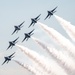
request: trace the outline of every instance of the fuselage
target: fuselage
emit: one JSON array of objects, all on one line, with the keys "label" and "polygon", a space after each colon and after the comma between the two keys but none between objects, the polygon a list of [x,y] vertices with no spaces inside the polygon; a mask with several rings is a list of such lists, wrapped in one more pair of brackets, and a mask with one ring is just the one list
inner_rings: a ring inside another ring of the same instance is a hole
[{"label": "fuselage", "polygon": [[38,22],[34,19],[31,19],[33,23],[37,23]]},{"label": "fuselage", "polygon": [[30,38],[30,35],[25,33],[25,36],[28,38]]},{"label": "fuselage", "polygon": [[15,27],[16,30],[20,30],[20,27],[16,26]]},{"label": "fuselage", "polygon": [[10,61],[12,59],[8,57],[3,57],[6,59],[4,60]]},{"label": "fuselage", "polygon": [[48,12],[49,15],[53,15],[53,12],[49,11]]},{"label": "fuselage", "polygon": [[14,42],[10,42],[9,41],[10,45],[14,46],[16,44]]}]

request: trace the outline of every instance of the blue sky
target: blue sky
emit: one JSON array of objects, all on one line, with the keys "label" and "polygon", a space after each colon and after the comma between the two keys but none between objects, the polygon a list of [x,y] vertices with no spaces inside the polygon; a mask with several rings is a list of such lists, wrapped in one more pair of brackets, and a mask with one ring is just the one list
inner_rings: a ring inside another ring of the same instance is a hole
[{"label": "blue sky", "polygon": [[[32,39],[29,39],[26,43],[26,41],[23,43],[20,42],[22,41],[24,37],[24,33],[27,32],[31,31],[34,27],[35,29],[34,33],[36,33],[33,36],[46,42],[50,44],[51,44],[55,45],[53,41],[47,36],[47,34],[38,27],[37,24],[33,27],[29,28],[28,27],[31,22],[31,18],[34,18],[40,14],[41,14],[40,19],[41,17],[40,22],[41,22],[48,25],[48,26],[52,27],[58,31],[63,35],[69,39],[68,35],[66,34],[64,30],[59,24],[53,15],[51,18],[44,21],[44,17],[45,18],[47,14],[47,10],[50,10],[57,6],[58,6],[57,11],[55,14],[61,17],[62,17],[68,21],[70,21],[74,26],[75,24],[75,10],[74,12],[75,8],[74,9],[75,5],[75,1],[73,0],[36,0],[38,1],[34,0],[11,0],[13,1],[9,0],[0,0],[0,53],[2,53],[2,57],[0,58],[0,63],[1,65],[4,60],[4,58],[3,57],[12,54],[12,52],[16,51],[17,49],[17,47],[13,47],[13,49],[9,49],[7,52],[6,49],[7,48],[9,44],[8,41],[12,41],[13,40],[19,36],[20,37],[19,39],[19,43],[17,44],[21,44],[27,46],[27,47],[36,51],[41,54],[46,55],[46,53],[40,50],[42,49],[38,48],[40,47],[36,45]],[[0,66],[0,75],[11,75],[9,74],[14,75],[12,74],[17,75],[25,75],[25,74],[29,75],[29,74],[31,75],[31,73],[29,73],[23,69],[23,68],[18,65],[13,61],[12,61],[8,64],[6,64],[2,66]],[[18,34],[11,35],[11,33],[12,33],[14,29],[14,25],[18,25],[22,22],[25,21],[24,26],[21,31],[18,32]],[[18,57],[16,56],[17,58],[20,57],[19,59],[22,58],[19,54]],[[26,57],[25,60],[27,60]]]}]

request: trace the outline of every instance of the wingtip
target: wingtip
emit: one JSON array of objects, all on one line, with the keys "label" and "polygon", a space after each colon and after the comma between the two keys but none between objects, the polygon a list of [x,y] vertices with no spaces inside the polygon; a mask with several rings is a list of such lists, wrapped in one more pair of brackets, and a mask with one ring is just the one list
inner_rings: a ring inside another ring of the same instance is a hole
[{"label": "wingtip", "polygon": [[24,38],[22,41],[23,44],[24,40]]},{"label": "wingtip", "polygon": [[19,37],[16,38],[19,39]]},{"label": "wingtip", "polygon": [[23,44],[23,41],[22,42]]},{"label": "wingtip", "polygon": [[31,27],[31,23],[28,27],[29,29]]},{"label": "wingtip", "polygon": [[19,36],[18,37],[19,39]]},{"label": "wingtip", "polygon": [[3,65],[2,63],[1,65]]},{"label": "wingtip", "polygon": [[47,18],[43,19],[46,20],[46,19]]},{"label": "wingtip", "polygon": [[41,17],[41,14],[40,15]]},{"label": "wingtip", "polygon": [[35,30],[34,28],[33,31]]},{"label": "wingtip", "polygon": [[14,33],[10,34],[13,35],[13,34]]},{"label": "wingtip", "polygon": [[7,47],[6,52],[8,49]]},{"label": "wingtip", "polygon": [[15,54],[17,52],[12,53]]},{"label": "wingtip", "polygon": [[28,28],[30,27],[29,25]]},{"label": "wingtip", "polygon": [[23,23],[25,22],[24,20]]},{"label": "wingtip", "polygon": [[58,7],[57,5],[56,8]]}]

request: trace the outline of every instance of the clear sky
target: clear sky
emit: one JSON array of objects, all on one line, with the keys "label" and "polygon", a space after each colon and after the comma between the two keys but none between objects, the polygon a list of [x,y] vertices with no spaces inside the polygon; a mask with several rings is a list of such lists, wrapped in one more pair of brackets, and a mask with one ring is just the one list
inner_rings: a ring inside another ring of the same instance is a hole
[{"label": "clear sky", "polygon": [[[69,39],[68,35],[66,34],[64,30],[59,24],[53,15],[50,19],[44,20],[44,18],[45,18],[47,14],[47,10],[50,10],[56,7],[57,6],[58,6],[57,11],[55,14],[61,17],[62,17],[68,21],[70,21],[74,26],[75,24],[75,0],[11,0],[13,1],[9,0],[0,0],[0,65],[4,60],[3,56],[7,56],[11,54],[18,49],[16,48],[18,47],[13,47],[13,49],[9,49],[7,52],[6,49],[7,48],[9,44],[9,43],[7,42],[12,41],[19,36],[20,37],[19,40],[18,44],[21,44],[28,47],[29,48],[34,50],[41,54],[45,55],[46,57],[46,53],[42,51],[41,51],[40,47],[36,44],[35,43],[32,39],[29,39],[26,43],[26,41],[22,43],[20,42],[22,41],[24,37],[24,33],[27,32],[32,31],[30,30],[35,29],[34,34],[33,36],[50,44],[51,44],[55,45],[53,41],[48,37],[46,33],[40,29],[41,28],[37,26],[37,24],[33,27],[28,28],[28,27],[31,22],[31,18],[34,18],[40,14],[41,14],[40,18],[40,22],[41,22],[48,25],[48,26],[52,27],[58,31],[63,35]],[[32,74],[28,72],[20,66],[13,61],[11,61],[11,62],[7,64],[1,65],[0,66],[0,75],[26,75],[24,74],[28,75],[30,75]],[[18,25],[22,22],[25,21],[24,26],[21,31],[20,30],[17,34],[11,35],[14,29],[14,25]],[[19,60],[22,59],[22,55],[21,57],[20,55],[16,53],[17,56],[16,56]],[[26,62],[29,60],[25,58]]]}]

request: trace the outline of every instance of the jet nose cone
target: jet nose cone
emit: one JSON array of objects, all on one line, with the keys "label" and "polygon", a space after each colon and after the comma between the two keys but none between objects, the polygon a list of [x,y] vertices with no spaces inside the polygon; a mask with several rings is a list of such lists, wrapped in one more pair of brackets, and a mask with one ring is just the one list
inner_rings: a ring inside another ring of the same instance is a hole
[{"label": "jet nose cone", "polygon": [[50,12],[48,11],[47,11],[48,13]]},{"label": "jet nose cone", "polygon": [[33,18],[30,19],[33,20]]},{"label": "jet nose cone", "polygon": [[8,42],[11,43],[11,41]]},{"label": "jet nose cone", "polygon": [[26,36],[26,33],[23,34]]},{"label": "jet nose cone", "polygon": [[8,57],[3,57],[6,59]]},{"label": "jet nose cone", "polygon": [[14,27],[16,27],[15,25]]}]

